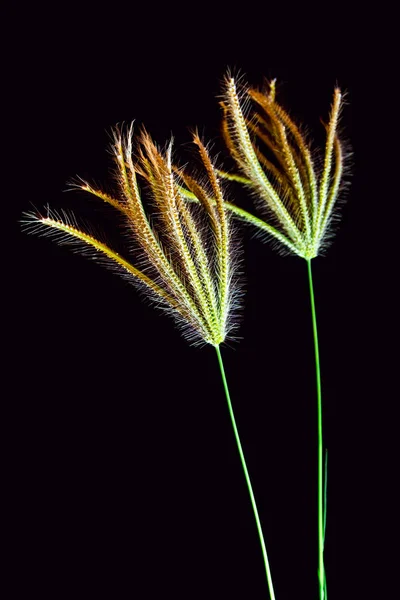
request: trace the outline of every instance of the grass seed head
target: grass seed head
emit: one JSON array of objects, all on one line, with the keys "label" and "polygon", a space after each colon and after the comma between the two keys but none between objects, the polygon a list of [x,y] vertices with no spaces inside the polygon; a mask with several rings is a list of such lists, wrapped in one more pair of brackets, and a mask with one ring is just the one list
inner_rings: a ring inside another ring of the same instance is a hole
[{"label": "grass seed head", "polygon": [[[134,283],[150,298],[176,319],[189,342],[198,345],[208,343],[217,346],[230,337],[237,324],[233,318],[239,297],[236,286],[230,218],[225,203],[219,177],[206,147],[196,133],[194,138],[206,176],[207,186],[216,200],[210,204],[202,183],[193,178],[185,183],[197,204],[188,204],[182,194],[180,171],[172,166],[172,141],[164,152],[159,149],[145,130],[135,140],[132,126],[125,132],[115,128],[112,150],[115,158],[119,195],[110,195],[79,179],[73,186],[93,195],[118,210],[135,249],[133,262],[121,256],[106,243],[79,226],[75,216],[64,211],[60,213],[47,209],[46,213],[25,213],[23,224],[28,231],[51,237],[62,244],[68,244],[81,252],[103,262]],[[141,188],[146,188],[148,201],[155,213],[154,219],[150,220],[143,204]]]},{"label": "grass seed head", "polygon": [[268,223],[268,232],[283,249],[309,260],[315,257],[320,253],[330,236],[329,230],[334,214],[337,199],[342,187],[345,153],[337,132],[343,97],[339,88],[335,88],[329,121],[326,127],[326,139],[321,170],[316,167],[316,156],[301,129],[276,100],[275,79],[269,84],[267,92],[248,87],[239,89],[234,79],[228,75],[225,81],[222,105],[223,115],[222,131],[227,146],[240,172],[240,177],[226,175],[228,178],[241,180],[251,192]]}]

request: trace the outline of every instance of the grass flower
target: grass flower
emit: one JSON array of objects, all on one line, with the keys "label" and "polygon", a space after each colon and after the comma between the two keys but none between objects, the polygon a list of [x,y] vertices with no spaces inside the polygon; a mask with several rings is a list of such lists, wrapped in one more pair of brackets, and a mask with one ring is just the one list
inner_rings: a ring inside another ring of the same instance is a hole
[{"label": "grass flower", "polygon": [[[26,214],[24,224],[28,231],[51,237],[61,244],[70,244],[85,254],[108,264],[139,287],[150,298],[174,317],[181,326],[185,337],[193,344],[209,343],[217,348],[236,326],[231,314],[237,304],[238,294],[235,286],[232,256],[230,219],[224,206],[222,191],[213,165],[206,148],[196,134],[194,138],[206,172],[209,189],[216,201],[212,206],[207,195],[197,194],[203,212],[193,211],[184,201],[179,191],[178,176],[172,170],[172,142],[162,154],[147,133],[142,131],[137,149],[138,161],[134,162],[132,126],[125,137],[120,131],[115,131],[113,149],[115,156],[120,193],[116,198],[81,180],[74,186],[95,196],[118,210],[123,219],[136,255],[135,262],[123,257],[103,241],[93,236],[89,231],[78,226],[75,216],[64,211],[60,215],[49,209],[46,215],[37,213]],[[147,185],[150,198],[156,211],[157,231],[146,214],[139,187],[138,174]],[[200,189],[193,178],[194,193]],[[133,252],[128,249],[127,256]]]},{"label": "grass flower", "polygon": [[[282,254],[294,254],[306,260],[308,273],[316,368],[318,439],[318,578],[321,600],[327,597],[327,589],[323,554],[325,539],[326,515],[327,450],[325,454],[325,476],[323,462],[322,401],[318,335],[311,263],[325,249],[332,237],[332,225],[336,216],[337,199],[346,185],[343,181],[346,153],[337,132],[343,97],[339,88],[335,88],[329,121],[326,125],[326,141],[323,153],[313,151],[305,135],[289,114],[276,100],[275,79],[270,83],[266,92],[250,87],[239,92],[234,78],[226,77],[221,105],[223,112],[222,132],[226,145],[240,173],[229,173],[219,170],[219,175],[223,178],[241,183],[249,190],[261,216],[250,213],[231,203],[226,203],[227,209],[237,218],[254,227],[268,238]],[[182,190],[188,201],[197,201],[189,189]],[[185,182],[188,189],[190,179]]]},{"label": "grass flower", "polygon": [[344,153],[343,145],[338,136],[337,130],[343,96],[339,88],[335,88],[330,116],[326,129],[326,142],[323,155],[314,151],[299,127],[276,100],[275,80],[271,82],[267,93],[251,88],[239,94],[234,79],[227,78],[222,105],[224,114],[222,130],[226,144],[240,172],[239,176],[224,174],[226,177],[240,181],[250,190],[262,215],[265,215],[265,225],[259,227],[268,232],[284,251],[293,253],[307,260],[314,258],[320,254],[330,237],[330,227],[339,193],[343,187]]},{"label": "grass flower", "polygon": [[318,576],[320,600],[327,598],[327,587],[324,560],[326,518],[327,450],[325,454],[325,475],[323,464],[322,401],[318,336],[311,261],[321,253],[332,235],[331,228],[338,196],[343,187],[343,176],[345,164],[345,153],[337,132],[343,97],[339,88],[335,88],[329,121],[326,125],[326,143],[322,155],[314,152],[300,128],[276,100],[275,80],[271,82],[266,93],[250,87],[239,96],[234,79],[229,77],[226,82],[222,105],[224,115],[222,128],[225,142],[240,172],[239,176],[222,173],[225,177],[239,181],[249,189],[266,220],[260,219],[242,211],[237,216],[268,233],[270,238],[286,253],[292,253],[307,260],[315,356],[317,396],[318,460],[317,470],[318,474]]},{"label": "grass flower", "polygon": [[[120,193],[116,198],[80,180],[74,186],[95,196],[118,211],[126,227],[130,242],[126,255],[135,254],[134,262],[122,256],[88,230],[80,227],[74,215],[64,211],[60,214],[47,208],[46,214],[26,212],[23,224],[29,232],[51,237],[61,244],[71,245],[78,251],[111,267],[133,283],[159,306],[175,318],[182,327],[185,337],[193,344],[209,344],[215,347],[233,429],[249,493],[262,550],[271,599],[275,600],[267,554],[256,503],[234,415],[219,345],[231,336],[237,325],[232,316],[240,300],[235,273],[230,214],[224,198],[219,176],[205,146],[196,133],[194,139],[206,175],[200,181],[172,165],[172,143],[163,154],[146,132],[142,132],[134,150],[132,126],[126,135],[117,130],[114,135],[113,152],[115,156]],[[142,200],[138,177],[144,181],[156,215],[152,221],[148,218]],[[185,202],[188,194],[199,206]]]}]

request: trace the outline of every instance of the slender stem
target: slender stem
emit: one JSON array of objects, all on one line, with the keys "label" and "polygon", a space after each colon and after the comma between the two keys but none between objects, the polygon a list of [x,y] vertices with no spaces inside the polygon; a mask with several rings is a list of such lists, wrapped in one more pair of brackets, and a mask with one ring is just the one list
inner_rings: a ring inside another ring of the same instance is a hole
[{"label": "slender stem", "polygon": [[[325,456],[324,479],[324,513],[323,517],[324,521],[323,529],[324,543],[324,549],[325,547],[326,526],[327,504],[327,478],[328,456],[328,452],[326,448],[325,452]],[[325,595],[324,600],[327,600],[328,597],[327,592],[326,573],[325,569],[324,576],[324,591]]]},{"label": "slender stem", "polygon": [[323,496],[323,446],[322,423],[322,407],[321,382],[318,337],[315,304],[311,263],[311,258],[307,262],[311,305],[315,358],[316,374],[317,396],[318,443],[318,490],[317,494],[318,502],[318,566],[319,592],[320,600],[324,600],[326,586],[324,564],[324,534],[325,526],[324,521]]},{"label": "slender stem", "polygon": [[275,600],[275,596],[266,548],[259,516],[253,491],[240,439],[230,398],[230,396],[224,368],[219,346],[215,346],[216,350],[227,401],[232,424],[241,461],[248,489],[255,518],[261,545],[269,591],[270,599]]},{"label": "slender stem", "polygon": [[325,546],[326,527],[326,523],[327,501],[327,478],[328,456],[328,452],[326,448],[325,451],[325,455],[324,476],[324,504],[323,525],[323,534],[324,544]]}]

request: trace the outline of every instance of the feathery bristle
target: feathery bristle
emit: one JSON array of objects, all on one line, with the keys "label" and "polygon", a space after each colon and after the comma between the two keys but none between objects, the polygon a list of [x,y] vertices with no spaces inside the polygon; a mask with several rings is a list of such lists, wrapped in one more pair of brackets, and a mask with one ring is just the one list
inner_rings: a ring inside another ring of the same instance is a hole
[{"label": "feathery bristle", "polygon": [[[270,235],[291,252],[308,260],[316,257],[324,245],[340,188],[343,173],[344,155],[343,148],[337,134],[338,121],[342,102],[342,95],[339,89],[335,89],[330,119],[326,127],[327,135],[322,173],[318,178],[315,163],[311,149],[303,133],[289,115],[276,101],[275,79],[271,82],[268,90],[264,93],[250,87],[238,92],[235,80],[228,76],[225,81],[224,99],[221,104],[223,111],[222,133],[229,151],[240,171],[240,176],[221,173],[225,178],[241,181],[249,189],[269,219],[273,219],[275,226],[268,223]],[[248,214],[241,217],[248,222],[252,222]],[[268,151],[267,156],[261,151],[260,144]],[[254,105],[252,109],[247,106],[250,100]],[[236,207],[230,207],[234,214]]]},{"label": "feathery bristle", "polygon": [[[133,150],[133,130],[132,125],[126,134],[116,128],[113,138],[113,152],[117,166],[118,180],[121,194],[117,197],[106,194],[80,179],[74,186],[99,198],[119,211],[142,254],[139,269],[94,236],[80,228],[74,216],[63,211],[61,216],[49,210],[46,216],[39,213],[26,213],[23,224],[29,232],[52,236],[58,243],[74,245],[83,253],[90,251],[91,256],[102,260],[133,281],[182,325],[185,337],[193,344],[209,343],[216,346],[222,343],[236,326],[231,320],[232,312],[237,306],[238,294],[235,288],[230,223],[217,172],[204,145],[196,133],[194,137],[207,177],[207,182],[215,199],[211,201],[209,195],[195,178],[184,176],[172,166],[172,140],[164,154],[159,150],[147,132],[143,130],[135,143],[135,160]],[[157,220],[163,225],[161,238],[150,222],[143,205],[137,175],[147,181],[150,199],[157,211]],[[202,207],[203,219],[198,216],[198,207],[185,203],[187,193]],[[182,181],[190,191],[183,193]],[[207,243],[211,235],[213,239],[211,246]]]}]

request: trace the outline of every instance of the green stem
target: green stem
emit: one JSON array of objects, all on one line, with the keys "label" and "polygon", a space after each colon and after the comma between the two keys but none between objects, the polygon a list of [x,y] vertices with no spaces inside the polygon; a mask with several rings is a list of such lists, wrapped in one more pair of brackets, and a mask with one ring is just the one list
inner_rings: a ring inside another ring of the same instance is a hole
[{"label": "green stem", "polygon": [[324,478],[324,504],[323,525],[323,533],[324,547],[325,545],[326,527],[326,523],[327,501],[327,478],[328,456],[328,452],[326,448],[325,453]]},{"label": "green stem", "polygon": [[[323,517],[324,521],[323,529],[324,549],[325,547],[326,526],[327,504],[327,478],[328,456],[328,452],[326,448],[325,452],[325,456],[324,479],[324,513]],[[327,600],[328,596],[327,594],[326,571],[324,573],[324,589],[325,595],[324,600]]]},{"label": "green stem", "polygon": [[317,395],[317,409],[318,431],[318,482],[317,480],[318,490],[317,494],[318,502],[318,567],[319,589],[320,600],[324,600],[326,586],[324,564],[324,528],[323,489],[323,446],[322,423],[322,407],[321,382],[318,337],[315,305],[311,263],[311,258],[307,262],[311,305],[315,358],[316,373]]},{"label": "green stem", "polygon": [[224,368],[219,346],[215,346],[216,350],[222,378],[232,424],[241,461],[248,489],[253,509],[261,545],[270,597],[271,600],[275,600],[275,596],[266,548],[261,525],[259,516],[254,495],[241,444],[232,406]]}]

